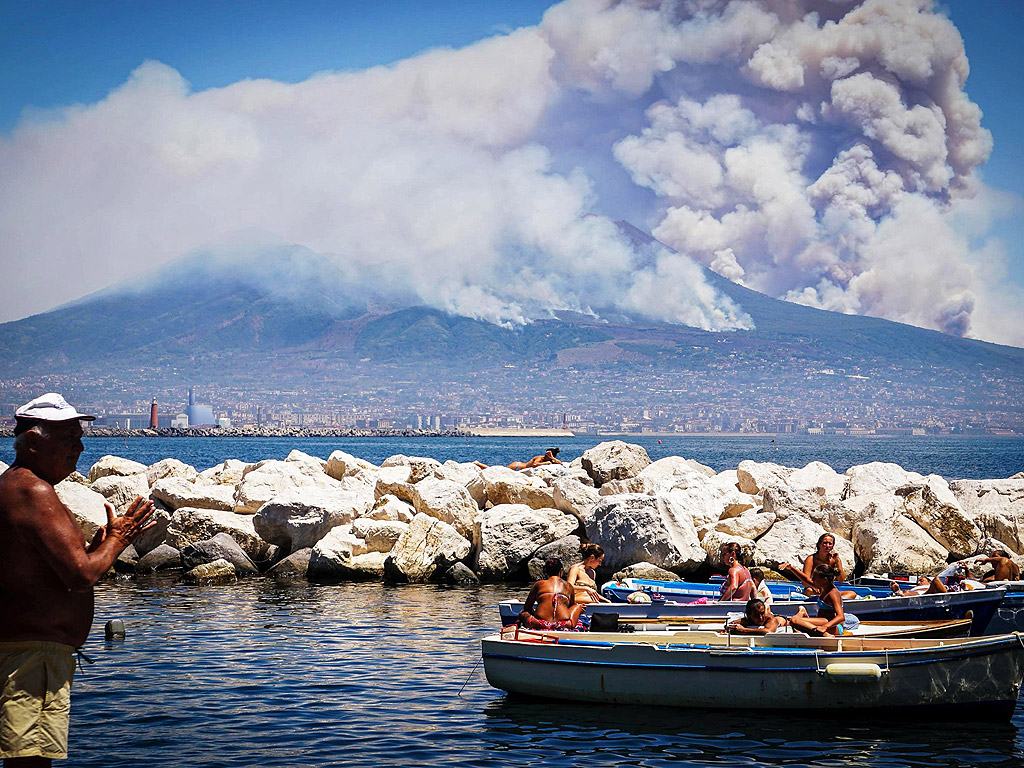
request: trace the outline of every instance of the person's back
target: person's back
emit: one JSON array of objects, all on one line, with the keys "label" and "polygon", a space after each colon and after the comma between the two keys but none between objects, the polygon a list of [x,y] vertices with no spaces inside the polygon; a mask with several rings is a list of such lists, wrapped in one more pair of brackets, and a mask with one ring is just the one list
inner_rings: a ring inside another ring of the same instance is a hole
[{"label": "person's back", "polygon": [[543,579],[537,581],[532,587],[520,616],[521,625],[529,628],[550,629],[559,629],[574,628],[577,624],[584,606],[576,603],[572,586],[562,576],[563,570],[561,562],[558,558],[550,558],[545,562]]}]

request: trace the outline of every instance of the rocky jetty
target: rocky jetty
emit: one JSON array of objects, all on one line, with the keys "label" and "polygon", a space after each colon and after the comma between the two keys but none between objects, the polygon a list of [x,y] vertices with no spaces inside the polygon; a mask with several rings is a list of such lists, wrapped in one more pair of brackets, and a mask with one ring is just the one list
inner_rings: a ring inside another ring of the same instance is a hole
[{"label": "rocky jetty", "polygon": [[986,554],[996,547],[1009,551],[1024,565],[1024,472],[1008,479],[947,481],[938,475],[922,475],[894,464],[877,462],[852,467],[843,474],[818,461],[799,468],[743,460],[736,469],[717,472],[691,459],[673,456],[652,462],[642,447],[612,440],[595,446],[570,463],[520,471],[397,454],[377,465],[338,450],[325,460],[295,450],[285,459],[247,464],[233,459],[202,471],[170,458],[149,466],[110,455],[99,459],[84,476],[77,473],[56,488],[88,538],[105,522],[104,501],[121,510],[138,494],[155,502],[157,525],[137,540],[132,551],[118,561],[117,572],[147,572],[179,567],[192,583],[205,584],[257,577],[424,582],[524,581],[536,576],[543,558],[557,553],[569,565],[578,560],[579,542],[596,541],[605,548],[604,576],[619,571],[701,577],[718,565],[719,547],[728,540],[742,544],[748,563],[776,571],[784,562],[799,566],[825,531],[836,536],[836,549],[848,567],[869,572],[936,572],[952,559]]}]

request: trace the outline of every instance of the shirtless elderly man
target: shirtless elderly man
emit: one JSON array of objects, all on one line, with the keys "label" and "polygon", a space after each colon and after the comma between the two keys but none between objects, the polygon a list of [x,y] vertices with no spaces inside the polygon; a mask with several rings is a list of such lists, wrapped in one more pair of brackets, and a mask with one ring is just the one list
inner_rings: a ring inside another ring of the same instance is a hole
[{"label": "shirtless elderly man", "polygon": [[150,526],[144,525],[153,510],[152,502],[137,497],[123,517],[115,517],[113,507],[106,505],[107,522],[89,544],[53,488],[72,473],[83,450],[81,421],[95,418],[78,412],[58,394],[49,392],[16,410],[15,462],[0,478],[0,752],[5,768],[51,765],[51,760],[66,758],[71,684],[74,672],[74,653],[86,640],[94,614],[93,587],[138,533]]}]

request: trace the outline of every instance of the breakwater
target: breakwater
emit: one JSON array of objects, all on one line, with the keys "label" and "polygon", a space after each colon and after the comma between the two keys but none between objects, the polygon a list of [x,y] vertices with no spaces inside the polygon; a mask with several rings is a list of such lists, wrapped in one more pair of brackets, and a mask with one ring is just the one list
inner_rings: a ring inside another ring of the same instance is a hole
[{"label": "breakwater", "polygon": [[836,536],[836,550],[848,566],[874,571],[935,571],[953,554],[966,557],[998,546],[1019,555],[1024,547],[1017,534],[1024,517],[1024,479],[949,480],[882,461],[855,465],[841,473],[816,460],[799,467],[750,459],[720,471],[678,454],[652,460],[642,446],[613,440],[586,449],[572,461],[518,472],[504,467],[396,453],[375,462],[336,449],[325,459],[294,450],[283,459],[248,462],[231,459],[202,470],[173,458],[146,464],[111,455],[96,460],[85,475],[63,482],[58,490],[88,536],[104,519],[103,502],[122,506],[138,495],[149,496],[158,504],[157,525],[118,566],[127,572],[176,567],[200,582],[265,574],[280,578],[390,581],[521,581],[535,576],[544,557],[556,556],[573,563],[585,539],[605,546],[607,575],[627,568],[688,577],[716,566],[720,543],[736,540],[748,552],[748,562],[772,569],[786,562],[799,564],[823,531]]}]

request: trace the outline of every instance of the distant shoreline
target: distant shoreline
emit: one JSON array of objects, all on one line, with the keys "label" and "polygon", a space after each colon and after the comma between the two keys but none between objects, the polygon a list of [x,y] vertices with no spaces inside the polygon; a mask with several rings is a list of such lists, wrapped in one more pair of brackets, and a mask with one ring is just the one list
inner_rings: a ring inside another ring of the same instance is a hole
[{"label": "distant shoreline", "polygon": [[[886,434],[857,434],[851,435],[791,433],[745,432],[645,432],[641,433],[616,431],[582,432],[551,428],[530,428],[518,429],[480,428],[464,430],[370,429],[297,427],[273,428],[242,428],[130,429],[103,427],[86,428],[83,438],[317,438],[459,438],[482,437],[535,439],[591,439],[599,440],[607,438],[629,439],[694,438],[717,438],[721,437],[778,439],[847,437],[889,439],[901,437],[924,438],[1021,438],[1022,434],[988,433],[928,435]],[[13,427],[0,427],[0,438],[13,438]]]}]

